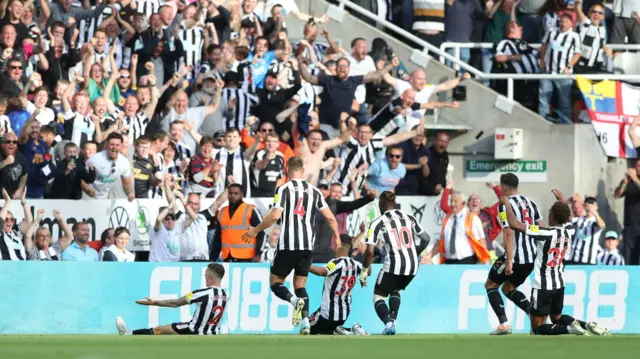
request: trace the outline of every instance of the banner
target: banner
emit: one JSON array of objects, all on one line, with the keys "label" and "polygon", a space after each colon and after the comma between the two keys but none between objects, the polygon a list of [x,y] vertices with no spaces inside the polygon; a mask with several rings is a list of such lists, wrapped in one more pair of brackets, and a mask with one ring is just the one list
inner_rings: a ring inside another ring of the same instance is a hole
[{"label": "banner", "polygon": [[[628,134],[628,129],[635,116],[639,116],[640,106],[640,88],[618,81],[610,81],[592,82],[582,77],[577,77],[576,81],[584,99],[586,111],[598,138],[602,148],[608,157],[635,158],[639,156]],[[640,130],[636,129],[638,135],[640,135]]]},{"label": "banner", "polygon": [[[134,301],[148,296],[155,299],[171,299],[186,295],[189,291],[204,287],[204,272],[207,263],[144,263],[20,262],[1,261],[0,266],[0,291],[3,295],[0,301],[0,334],[116,334],[115,317],[121,315],[131,329],[145,328],[190,320],[195,307],[167,308],[139,306]],[[488,333],[499,323],[488,302],[484,286],[490,266],[472,266],[422,265],[417,276],[402,294],[402,303],[396,325],[399,333]],[[617,267],[577,266],[566,269],[566,287],[563,313],[588,321],[594,321],[616,333],[640,333],[640,267]],[[272,295],[269,284],[269,266],[260,264],[224,264],[226,273],[221,285],[230,298],[221,326],[221,333],[238,334],[294,334],[300,329],[291,326],[292,306]],[[377,317],[372,303],[374,282],[381,266],[373,265],[370,283],[365,289],[357,285],[353,288],[352,311],[345,325],[350,326],[357,322],[374,335],[382,332],[384,326]],[[529,333],[529,319],[511,301],[504,299],[507,314],[515,333]],[[312,313],[320,306],[324,279],[310,274],[307,288]],[[519,289],[529,297],[531,280],[527,280]],[[291,277],[284,283],[291,289]]]},{"label": "banner", "polygon": [[[124,200],[93,200],[83,201],[61,200],[28,200],[33,215],[40,209],[45,209],[45,217],[41,224],[51,231],[54,243],[62,234],[60,227],[53,216],[53,209],[59,209],[70,227],[77,222],[84,221],[88,222],[90,226],[90,240],[99,240],[102,232],[108,228],[125,227],[129,229],[131,237],[127,248],[131,251],[150,251],[153,227],[161,206],[167,206],[167,201],[154,199],[142,199],[131,202]],[[430,235],[439,234],[443,214],[439,207],[439,197],[419,197],[398,197],[398,201],[403,211],[416,217]],[[347,225],[347,232],[354,236],[359,233],[361,222],[367,224],[379,215],[377,200],[348,216]],[[244,198],[245,202],[254,204],[263,217],[273,204],[273,198]],[[13,202],[12,211],[18,223],[25,217],[18,201]],[[209,198],[202,198],[201,203],[201,211],[209,208],[214,200]],[[352,200],[345,197],[345,201]]]}]

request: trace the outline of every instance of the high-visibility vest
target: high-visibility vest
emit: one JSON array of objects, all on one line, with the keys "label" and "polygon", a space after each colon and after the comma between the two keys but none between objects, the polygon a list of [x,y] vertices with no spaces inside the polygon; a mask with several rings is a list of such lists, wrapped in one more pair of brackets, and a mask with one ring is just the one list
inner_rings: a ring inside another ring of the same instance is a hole
[{"label": "high-visibility vest", "polygon": [[[473,221],[478,215],[468,210],[464,222],[466,235],[470,245],[477,257],[479,262],[485,263],[492,258],[486,246],[485,238],[475,238],[473,232]],[[447,223],[453,214],[447,214],[443,220],[440,238],[440,262],[445,263],[445,238],[444,234]]]},{"label": "high-visibility vest", "polygon": [[246,241],[242,239],[242,235],[249,229],[251,218],[254,206],[243,202],[238,207],[231,218],[229,214],[229,207],[222,208],[219,212],[218,219],[221,229],[221,237],[222,247],[221,254],[222,258],[226,260],[230,255],[236,259],[250,259],[254,257],[256,252],[256,237]]}]

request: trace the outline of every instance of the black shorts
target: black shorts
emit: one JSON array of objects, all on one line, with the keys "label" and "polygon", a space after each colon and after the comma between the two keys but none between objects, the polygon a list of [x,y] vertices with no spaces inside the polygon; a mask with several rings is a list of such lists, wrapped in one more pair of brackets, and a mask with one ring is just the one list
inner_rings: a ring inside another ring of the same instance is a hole
[{"label": "black shorts", "polygon": [[404,290],[409,284],[413,279],[416,275],[397,275],[388,273],[381,270],[376,281],[374,289],[374,294],[379,295],[385,297],[389,296],[392,292],[397,291]]},{"label": "black shorts", "polygon": [[559,289],[551,290],[533,289],[530,300],[531,304],[531,315],[539,317],[542,317],[550,315],[558,315],[562,314],[564,298],[564,287]]},{"label": "black shorts", "polygon": [[505,282],[509,282],[515,286],[518,287],[525,282],[533,270],[535,264],[513,264],[513,273],[508,277],[505,272],[506,266],[506,258],[502,257],[497,259],[491,268],[488,277],[490,280],[499,285],[503,284]]},{"label": "black shorts", "polygon": [[307,250],[277,250],[271,268],[271,274],[284,278],[286,278],[291,272],[293,269],[295,276],[307,277],[310,269],[312,256],[312,252]]},{"label": "black shorts", "polygon": [[312,314],[309,318],[310,324],[310,335],[332,335],[337,327],[342,326],[346,320],[335,321],[327,319],[321,316],[319,308],[317,311]]},{"label": "black shorts", "polygon": [[183,322],[179,323],[173,323],[171,324],[171,328],[179,335],[198,335],[198,333],[190,330],[189,326],[190,322]]}]

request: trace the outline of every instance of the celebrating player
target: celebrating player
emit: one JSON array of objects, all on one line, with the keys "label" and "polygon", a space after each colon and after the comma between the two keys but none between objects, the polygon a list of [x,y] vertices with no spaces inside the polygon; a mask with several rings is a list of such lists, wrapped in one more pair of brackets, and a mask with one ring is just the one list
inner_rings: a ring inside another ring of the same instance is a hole
[{"label": "celebrating player", "polygon": [[[504,231],[504,240],[505,254],[495,262],[490,271],[485,286],[489,302],[499,321],[499,326],[490,335],[508,335],[513,332],[507,319],[502,298],[498,289],[501,285],[503,294],[520,308],[528,314],[530,310],[530,304],[525,294],[516,289],[528,278],[533,269],[535,257],[536,246],[532,237],[523,232],[515,232],[509,228],[504,205],[499,205],[499,221]],[[518,193],[519,178],[510,172],[500,176],[500,187],[503,195],[509,197],[509,202],[516,213],[516,217],[519,221],[531,224],[541,225],[542,216],[536,203],[530,199]]]},{"label": "celebrating player", "polygon": [[205,273],[206,288],[193,291],[182,297],[177,299],[161,300],[155,300],[147,297],[143,300],[136,301],[137,304],[148,306],[155,306],[177,308],[185,305],[196,304],[196,308],[191,322],[178,323],[152,328],[129,331],[124,321],[121,317],[116,317],[116,327],[121,335],[211,335],[217,334],[218,325],[222,317],[226,307],[228,299],[225,291],[220,288],[220,283],[224,276],[225,272],[224,267],[220,264],[212,263],[207,266]]},{"label": "celebrating player", "polygon": [[349,253],[352,247],[352,238],[347,234],[341,234],[340,238],[342,246],[336,250],[336,257],[330,261],[324,267],[311,266],[310,270],[313,274],[325,277],[321,305],[319,309],[311,315],[310,320],[311,327],[310,334],[365,335],[369,334],[363,330],[359,324],[354,324],[351,329],[342,327],[350,314],[352,301],[351,292],[356,282],[362,271],[362,264],[349,257]]},{"label": "celebrating player", "polygon": [[[575,230],[571,221],[571,211],[569,207],[564,201],[561,193],[557,190],[552,190],[557,200],[549,211],[549,227],[542,227],[529,223],[524,223],[517,218],[512,207],[511,200],[505,196],[501,197],[500,201],[506,209],[507,218],[510,228],[523,233],[536,241],[536,258],[534,268],[534,282],[531,295],[531,313],[530,317],[532,332],[537,335],[558,335],[565,334],[588,335],[592,333],[596,335],[610,335],[609,330],[600,327],[594,322],[587,323],[562,314],[565,287],[564,283],[564,257],[575,234]],[[549,315],[551,315],[551,324],[545,324]]]},{"label": "celebrating player", "polygon": [[[379,207],[381,215],[370,224],[365,241],[367,247],[364,258],[363,270],[360,277],[361,284],[366,287],[369,270],[377,243],[382,239],[387,254],[384,265],[378,276],[374,289],[374,304],[377,315],[386,324],[382,335],[394,335],[396,331],[395,324],[401,301],[400,292],[406,288],[418,272],[419,264],[418,254],[429,244],[429,238],[413,216],[404,213],[397,209],[396,198],[394,193],[386,191],[381,194],[379,201]],[[389,296],[389,306],[385,301]],[[420,235],[417,241],[416,235]]]},{"label": "celebrating player", "polygon": [[[318,211],[324,216],[331,228],[336,242],[336,248],[340,248],[341,245],[337,222],[321,193],[317,188],[305,181],[304,166],[303,158],[294,155],[287,161],[287,175],[291,180],[278,188],[274,198],[274,205],[258,226],[251,228],[244,234],[242,238],[252,238],[272,225],[284,215],[281,222],[281,233],[278,243],[278,250],[271,267],[270,285],[273,292],[279,298],[292,304],[295,308],[292,319],[292,323],[294,327],[301,325],[300,334],[306,335],[310,334],[308,295],[305,288],[312,257],[315,236],[313,225]],[[282,284],[293,269],[294,280],[295,296]]]}]

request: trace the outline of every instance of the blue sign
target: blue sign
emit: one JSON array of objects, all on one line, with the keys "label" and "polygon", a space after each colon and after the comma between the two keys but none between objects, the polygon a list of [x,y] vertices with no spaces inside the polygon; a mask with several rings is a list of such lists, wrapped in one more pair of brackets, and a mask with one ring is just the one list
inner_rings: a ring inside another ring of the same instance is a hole
[{"label": "blue sign", "polygon": [[[204,286],[204,271],[207,264],[167,263],[163,264],[145,263],[16,262],[2,261],[0,265],[0,314],[0,334],[115,334],[115,316],[122,316],[131,329],[144,328],[190,320],[193,307],[173,308],[146,307],[135,304],[135,300],[148,296],[157,299],[177,298]],[[489,267],[481,266],[424,266],[402,296],[402,304],[396,325],[399,333],[487,333],[499,324],[488,303],[484,287]],[[565,313],[586,321],[595,321],[617,333],[640,333],[640,267],[590,267],[570,267],[566,272]],[[259,333],[276,334],[289,334],[297,332],[291,325],[292,307],[271,294],[269,283],[269,266],[260,264],[235,265],[225,264],[226,274],[222,286],[227,290],[230,300],[221,328],[222,333],[241,334]],[[358,322],[371,333],[382,332],[383,326],[375,314],[372,300],[374,279],[381,267],[376,265],[368,287],[353,289],[353,309],[346,325]],[[521,310],[505,298],[506,312],[515,332],[528,333],[529,321]],[[310,296],[310,310],[315,311],[320,305],[323,279],[310,274],[307,289]],[[519,289],[529,296],[531,283],[527,282]],[[290,278],[285,285],[292,287]]]}]

